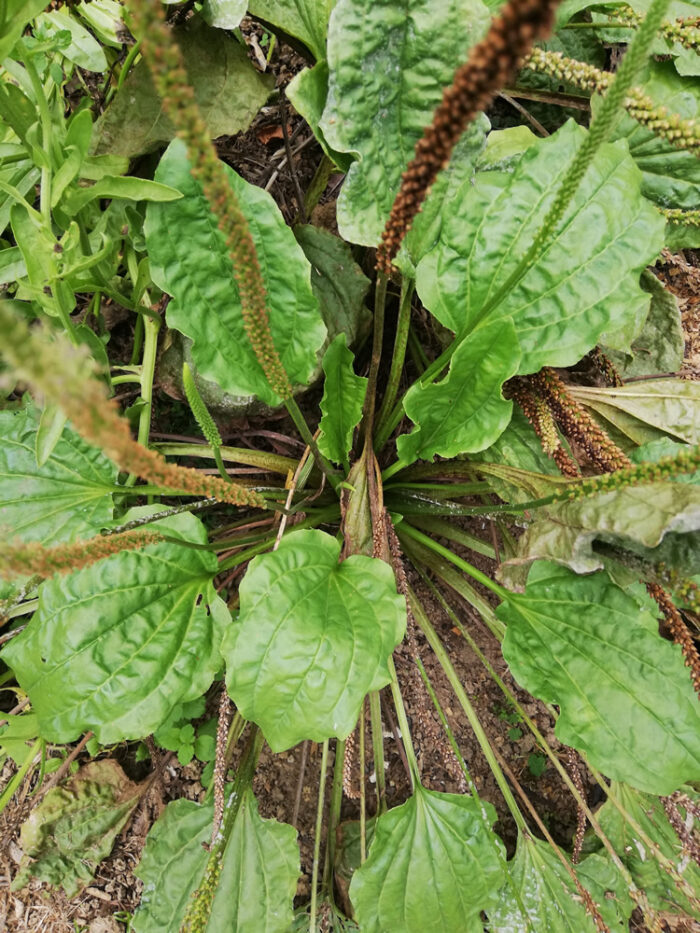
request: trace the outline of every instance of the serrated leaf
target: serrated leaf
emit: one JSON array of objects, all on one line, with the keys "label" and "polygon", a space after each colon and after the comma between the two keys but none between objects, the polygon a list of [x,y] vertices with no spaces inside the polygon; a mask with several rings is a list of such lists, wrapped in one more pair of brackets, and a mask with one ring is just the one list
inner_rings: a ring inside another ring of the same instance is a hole
[{"label": "serrated leaf", "polygon": [[375,824],[375,832],[367,861],[354,873],[350,886],[350,896],[362,933],[384,933],[389,930],[404,933],[482,933],[480,911],[494,905],[504,879],[502,865],[503,845],[490,828],[496,817],[493,807],[472,797],[434,792],[417,785],[413,795],[406,803],[379,816]]},{"label": "serrated leaf", "polygon": [[203,17],[209,25],[221,29],[231,30],[237,28],[245,14],[247,6],[247,0],[204,0],[202,11]]},{"label": "serrated leaf", "polygon": [[646,380],[619,387],[609,388],[571,386],[571,394],[577,401],[596,412],[600,410],[603,415],[637,444],[647,443],[650,427],[657,434],[664,434],[675,440],[693,444],[700,444],[700,383],[687,380],[671,379]]},{"label": "serrated leaf", "polygon": [[56,887],[60,885],[70,898],[93,879],[97,866],[110,852],[117,836],[129,818],[140,797],[142,788],[128,779],[114,758],[87,763],[66,785],[51,789],[33,810],[21,828],[20,840],[23,856],[12,889],[17,890],[27,885],[32,877]]},{"label": "serrated leaf", "polygon": [[504,382],[517,372],[520,357],[518,339],[512,321],[506,318],[481,327],[463,341],[452,357],[449,373],[442,382],[424,387],[417,382],[404,397],[405,413],[419,426],[409,435],[401,435],[396,442],[399,456],[404,463],[410,463],[419,458],[429,458],[437,454],[447,457],[482,450],[493,444],[506,427],[511,417],[513,402],[503,398],[501,389]]},{"label": "serrated leaf", "polygon": [[[692,209],[700,207],[700,162],[694,152],[675,147],[624,113],[613,130],[612,139],[626,139],[631,155],[643,173],[642,192],[659,206]],[[680,77],[671,61],[650,62],[637,83],[658,107],[665,107],[669,114],[676,114],[688,120],[696,120],[700,114],[700,89],[697,82]],[[592,107],[594,115],[600,106],[601,97],[593,96]]]},{"label": "serrated leaf", "polygon": [[333,340],[323,358],[323,367],[325,375],[324,392],[320,405],[322,413],[320,424],[321,434],[318,439],[319,450],[333,462],[344,463],[351,448],[354,429],[360,421],[367,385],[367,378],[356,375],[353,368],[354,354],[347,348],[345,334],[341,333]]},{"label": "serrated leaf", "polygon": [[466,59],[470,48],[480,39],[490,23],[488,11],[481,0],[453,0],[437,4],[428,0],[408,0],[400,5],[393,0],[339,0],[330,21],[327,51],[330,76],[328,98],[320,126],[328,145],[337,151],[357,154],[359,160],[351,165],[337,204],[339,230],[345,239],[368,246],[377,245],[400,184],[401,175],[411,159],[415,145],[441,99],[443,88],[452,82],[455,67]]},{"label": "serrated leaf", "polygon": [[485,321],[511,317],[523,352],[519,373],[536,373],[543,365],[564,366],[577,362],[609,330],[632,337],[641,326],[649,305],[649,296],[639,287],[639,275],[647,263],[655,258],[663,243],[663,220],[640,192],[640,173],[622,143],[601,146],[546,252],[492,308],[488,306],[528,249],[586,131],[570,121],[553,135],[530,145],[502,186],[494,191],[493,172],[478,173],[473,181],[463,184],[446,208],[439,244],[418,264],[417,287],[422,301],[443,325],[463,336]]},{"label": "serrated leaf", "polygon": [[[210,27],[197,19],[174,31],[182,50],[189,79],[194,89],[195,96],[212,138],[246,130],[273,89],[274,81],[271,76],[259,74],[248,58],[244,46],[221,30]],[[169,142],[175,135],[174,125],[164,113],[145,62],[141,61],[131,71],[119,93],[96,124],[91,151],[96,155],[108,153],[130,158],[155,149],[161,144]]]},{"label": "serrated leaf", "polygon": [[623,379],[678,371],[683,361],[685,343],[678,300],[654,275],[647,271],[641,276],[642,287],[652,295],[649,313],[643,328],[634,340],[630,351],[632,355],[613,350],[606,351]]},{"label": "serrated leaf", "polygon": [[[596,814],[603,831],[610,840],[635,882],[646,894],[652,908],[673,914],[678,913],[700,919],[700,912],[676,886],[666,869],[660,865],[646,844],[626,821],[613,802],[607,800]],[[680,841],[669,822],[660,799],[642,793],[629,786],[612,781],[610,794],[660,849],[661,853],[672,861],[677,871],[694,892],[700,891],[700,867],[682,850]],[[688,786],[680,789],[697,802],[697,794]]]},{"label": "serrated leaf", "polygon": [[[504,887],[496,906],[488,911],[488,928],[491,933],[517,933],[546,931],[550,933],[596,933],[598,928],[584,906],[580,894],[560,860],[549,844],[530,836],[519,835],[515,857],[508,864],[508,870],[526,913],[526,918],[509,887]],[[580,865],[572,866],[581,882],[588,889],[610,931],[626,931],[628,927],[626,921],[634,906],[627,893],[624,880],[612,863],[596,855],[591,855]],[[605,868],[613,883],[604,886],[583,875],[590,875],[591,869],[599,875]]]},{"label": "serrated leaf", "polygon": [[326,38],[329,17],[337,0],[249,0],[248,7],[250,13],[276,26],[289,35],[302,41],[318,60],[325,56]]},{"label": "serrated leaf", "polygon": [[47,545],[91,536],[111,521],[113,513],[112,491],[117,478],[118,470],[99,450],[90,446],[68,426],[64,427],[49,456],[41,466],[37,466],[36,454],[39,414],[33,406],[16,412],[0,412],[0,526],[8,535],[27,541],[39,541]]},{"label": "serrated leaf", "polygon": [[[3,650],[2,659],[11,667],[38,714],[43,738],[62,743],[71,741],[91,729],[101,744],[139,738],[156,730],[177,703],[199,696],[206,690],[220,665],[218,646],[230,614],[210,585],[219,565],[213,553],[164,541],[137,551],[123,551],[69,575],[47,581],[41,588],[38,608],[29,625]],[[208,540],[203,524],[190,514],[181,514],[151,525],[171,537],[203,544]]]},{"label": "serrated leaf", "polygon": [[504,563],[501,568],[502,579],[509,580],[509,569],[528,564],[537,559],[551,560],[566,565],[578,573],[588,573],[604,566],[600,557],[592,547],[596,539],[626,547],[640,545],[647,548],[656,548],[668,532],[693,532],[700,529],[700,487],[674,482],[658,482],[651,487],[645,485],[623,487],[593,496],[543,507],[538,510],[537,517],[518,541],[518,556]]},{"label": "serrated leaf", "polygon": [[560,707],[555,733],[561,742],[587,754],[591,763],[610,777],[651,793],[670,794],[683,782],[700,779],[700,735],[696,695],[680,648],[659,636],[656,605],[646,596],[643,605],[612,583],[604,572],[582,578],[565,568],[542,562],[532,566],[525,594],[512,594],[496,611],[507,626],[502,652],[516,681],[535,696]]},{"label": "serrated leaf", "polygon": [[[246,791],[223,857],[223,863],[210,919],[206,927],[207,933],[287,933],[293,920],[292,906],[299,872],[299,852],[293,827],[275,821],[260,819],[256,800],[250,791]],[[141,903],[134,916],[132,929],[137,933],[160,933],[180,928],[190,896],[201,881],[208,855],[202,844],[210,842],[214,812],[213,803],[202,805],[181,798],[171,803],[149,833],[141,862],[136,873],[145,882]]]},{"label": "serrated leaf", "polygon": [[[191,174],[184,144],[177,139],[169,146],[159,164],[155,179],[181,190],[183,199],[166,205],[149,205],[144,228],[154,282],[174,298],[167,307],[167,324],[193,340],[192,356],[199,372],[233,395],[254,395],[269,404],[279,404],[279,398],[270,387],[245,333],[238,291],[224,238],[198,183]],[[271,196],[227,168],[230,182],[248,222],[263,273],[270,326],[276,348],[291,381],[306,385],[316,365],[317,352],[327,335],[312,288],[310,265]]]},{"label": "serrated leaf", "polygon": [[333,735],[344,739],[354,729],[364,695],[389,683],[388,658],[405,631],[406,612],[404,599],[397,594],[393,573],[381,560],[355,555],[339,564],[340,543],[330,535],[317,530],[294,532],[285,536],[276,552],[258,556],[252,561],[240,587],[240,615],[238,621],[227,629],[222,647],[227,669],[227,688],[242,716],[259,724],[270,747],[277,753],[307,738],[320,742]]}]

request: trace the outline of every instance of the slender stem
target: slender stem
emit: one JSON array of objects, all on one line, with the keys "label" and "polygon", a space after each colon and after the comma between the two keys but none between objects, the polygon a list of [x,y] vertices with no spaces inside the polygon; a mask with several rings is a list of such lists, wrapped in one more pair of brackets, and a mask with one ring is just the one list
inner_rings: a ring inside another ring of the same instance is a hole
[{"label": "slender stem", "polygon": [[384,273],[379,272],[376,280],[375,293],[372,353],[362,422],[365,441],[372,436],[375,409],[378,374],[382,350],[386,296],[388,279]]},{"label": "slender stem", "polygon": [[440,664],[471,726],[483,753],[486,758],[510,812],[520,831],[527,832],[528,828],[493,751],[489,740],[467,695],[447,653],[428,617],[413,591],[409,588],[408,599],[417,624],[425,636]]},{"label": "slender stem", "polygon": [[314,850],[311,885],[311,895],[310,912],[309,933],[317,933],[316,919],[317,909],[317,894],[319,865],[325,791],[326,776],[328,753],[328,738],[323,743],[316,820],[314,842]]},{"label": "slender stem", "polygon": [[44,740],[39,737],[29,751],[27,756],[19,769],[10,781],[0,797],[0,813],[2,813],[21,784],[29,770],[33,766],[36,756],[44,748]]},{"label": "slender stem", "polygon": [[422,530],[454,542],[468,548],[493,560],[497,559],[493,545],[485,542],[449,522],[437,517],[427,516],[413,516],[409,523],[416,526]]},{"label": "slender stem", "polygon": [[53,130],[50,110],[40,78],[31,56],[28,52],[23,41],[19,40],[16,47],[16,51],[22,59],[35,96],[42,129],[42,146],[46,162],[41,167],[40,202],[40,210],[47,230],[51,231],[52,224],[51,209],[52,171],[50,166],[53,144]]},{"label": "slender stem", "polygon": [[322,455],[301,411],[295,399],[291,396],[283,401],[288,412],[295,424],[304,442],[311,450],[315,460],[333,488],[337,489],[342,480],[329,461]]},{"label": "slender stem", "polygon": [[393,428],[389,427],[390,416],[397,395],[405,358],[411,315],[411,308],[414,289],[414,281],[405,278],[402,283],[396,333],[393,353],[386,391],[380,410],[377,416],[377,426],[374,446],[375,451],[379,451],[387,441]]},{"label": "slender stem", "polygon": [[369,695],[373,754],[375,771],[377,802],[377,816],[386,810],[386,778],[384,770],[384,756],[383,727],[381,715],[381,697],[379,691],[372,691]]},{"label": "slender stem", "polygon": [[141,371],[141,398],[144,403],[140,412],[137,439],[142,445],[147,446],[150,433],[153,393],[153,388],[157,351],[157,341],[160,324],[159,320],[148,317],[144,319],[144,342],[143,359]]},{"label": "slender stem", "polygon": [[398,721],[398,726],[404,746],[414,788],[421,784],[418,764],[410,733],[410,729],[392,656],[390,656],[388,666],[392,679],[390,684]]},{"label": "slender stem", "polygon": [[366,860],[366,797],[365,776],[366,772],[365,759],[365,701],[363,700],[360,712],[359,721],[359,782],[360,804],[360,864],[362,865]]},{"label": "slender stem", "polygon": [[339,824],[343,792],[343,768],[345,756],[346,740],[336,740],[332,787],[328,821],[326,855],[324,863],[324,888],[333,900],[333,886],[331,882],[335,865],[336,839],[336,831]]},{"label": "slender stem", "polygon": [[[225,461],[256,467],[271,472],[280,474],[286,477],[289,472],[294,472],[299,462],[295,459],[265,452],[223,445],[220,449],[221,458]],[[216,459],[212,447],[206,444],[193,444],[169,442],[152,444],[153,448],[166,456],[182,456],[211,459]]]}]

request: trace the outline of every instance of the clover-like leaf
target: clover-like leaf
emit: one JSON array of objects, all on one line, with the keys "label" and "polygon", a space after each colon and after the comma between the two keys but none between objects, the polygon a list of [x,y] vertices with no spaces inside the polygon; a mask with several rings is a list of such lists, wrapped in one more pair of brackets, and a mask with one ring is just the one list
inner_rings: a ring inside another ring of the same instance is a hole
[{"label": "clover-like leaf", "polygon": [[384,933],[389,930],[415,933],[482,933],[480,911],[494,906],[504,878],[502,864],[504,849],[500,840],[490,828],[497,816],[492,806],[473,797],[434,792],[418,785],[409,801],[377,817],[368,858],[354,874],[350,886],[350,896],[362,933]]},{"label": "clover-like leaf", "polygon": [[[193,340],[192,356],[199,372],[233,395],[256,395],[268,404],[279,404],[279,398],[270,387],[245,332],[237,286],[233,278],[233,266],[221,232],[198,183],[192,176],[184,144],[177,140],[170,145],[159,164],[155,179],[178,189],[186,196],[171,204],[149,205],[145,227],[153,280],[173,297],[167,312],[168,324]],[[311,267],[270,195],[228,169],[229,180],[250,226],[265,284],[270,327],[277,350],[291,381],[306,385],[316,365],[317,353],[327,335],[311,285]]]},{"label": "clover-like leaf", "polygon": [[[224,852],[218,884],[206,930],[212,933],[231,931],[238,933],[288,933],[293,919],[293,902],[299,871],[299,854],[294,827],[259,817],[257,801],[248,789],[243,796],[232,832]],[[213,801],[203,805],[180,798],[169,804],[150,832],[137,873],[145,884],[141,904],[135,914],[132,929],[137,933],[161,933],[180,929],[190,896],[201,882],[208,856],[205,846],[210,840],[214,812]]]},{"label": "clover-like leaf", "polygon": [[[519,835],[515,857],[508,864],[509,874],[519,896],[519,901],[507,885],[503,889],[496,905],[488,911],[488,929],[493,933],[522,933],[526,930],[554,933],[596,933],[598,928],[582,901],[580,893],[556,853],[548,843],[529,836]],[[622,932],[628,929],[626,921],[634,906],[627,892],[624,879],[612,862],[598,855],[591,855],[580,864],[573,867],[579,880],[591,895],[609,929]],[[526,918],[520,906],[525,908]]]},{"label": "clover-like leaf", "polygon": [[321,742],[331,736],[346,738],[355,726],[364,695],[389,683],[388,658],[405,632],[406,612],[404,598],[398,595],[391,569],[380,560],[355,554],[339,564],[340,543],[328,534],[315,530],[294,532],[284,537],[277,551],[254,558],[240,586],[240,615],[237,622],[227,629],[222,648],[226,662],[228,691],[243,716],[259,724],[271,749],[279,752],[307,738]]},{"label": "clover-like leaf", "polygon": [[335,462],[342,463],[346,460],[352,444],[353,432],[360,420],[367,386],[367,378],[356,375],[353,368],[354,354],[347,348],[345,334],[341,333],[331,343],[323,359],[323,368],[325,373],[324,392],[320,405],[323,414],[320,423],[321,434],[318,440],[319,448],[324,455]]},{"label": "clover-like leaf", "polygon": [[33,877],[54,886],[62,886],[70,898],[93,879],[97,866],[110,852],[117,837],[139,800],[143,788],[128,779],[114,758],[90,762],[79,770],[66,785],[51,789],[33,810],[21,828],[20,840],[23,856],[13,886],[13,890],[22,889]]},{"label": "clover-like leaf", "polygon": [[393,0],[339,0],[331,18],[328,36],[329,91],[320,127],[327,144],[337,151],[357,154],[360,158],[350,168],[337,204],[339,230],[346,240],[370,246],[377,245],[400,184],[401,175],[411,159],[415,145],[441,99],[443,88],[451,83],[456,66],[465,60],[471,47],[480,39],[489,24],[488,8],[479,0],[449,0],[437,4],[429,0],[407,0],[399,5]]},{"label": "clover-like leaf", "polygon": [[[206,550],[192,549],[171,541],[164,541],[137,551],[123,551],[64,577],[49,579],[41,589],[38,609],[26,629],[8,644],[1,655],[30,697],[44,738],[61,743],[72,741],[91,729],[101,744],[139,738],[156,730],[177,703],[199,696],[207,689],[220,664],[218,645],[230,616],[224,602],[216,596],[211,583],[219,565],[214,554]],[[170,537],[205,545],[208,536],[202,523],[191,514],[180,514],[152,525]]]},{"label": "clover-like leaf", "polygon": [[397,443],[398,454],[404,463],[410,463],[419,458],[429,458],[437,454],[448,457],[463,453],[483,450],[493,443],[508,425],[512,411],[512,402],[503,398],[502,384],[517,372],[520,359],[518,340],[512,320],[504,319],[495,321],[477,330],[462,342],[452,357],[449,375],[440,383],[424,387],[417,383],[409,391],[404,400],[404,408],[407,414],[418,426],[411,434],[399,436]]},{"label": "clover-like leaf", "polygon": [[500,295],[500,290],[530,246],[586,132],[571,120],[549,138],[536,141],[524,151],[515,169],[495,185],[493,172],[483,172],[463,184],[445,208],[439,243],[417,266],[417,286],[422,301],[440,322],[462,337],[487,320],[512,318],[522,351],[519,373],[533,373],[544,365],[563,366],[574,364],[607,333],[610,347],[614,336],[623,340],[632,339],[643,323],[649,307],[649,296],[639,286],[639,277],[646,264],[653,260],[663,245],[663,220],[640,192],[641,175],[623,144],[602,145],[547,249],[512,288]]},{"label": "clover-like leaf", "polygon": [[111,521],[113,512],[112,494],[118,473],[117,468],[99,450],[90,446],[68,426],[64,427],[49,456],[41,466],[37,465],[37,436],[40,424],[39,412],[31,406],[15,412],[0,412],[0,525],[6,536],[15,536],[25,541],[39,541],[47,545],[91,536]]},{"label": "clover-like leaf", "polygon": [[615,779],[651,793],[670,794],[683,782],[700,779],[700,736],[696,695],[680,648],[659,636],[656,606],[647,596],[642,604],[611,582],[605,572],[581,578],[567,569],[543,562],[532,566],[525,594],[511,594],[496,612],[507,625],[502,652],[517,682],[543,701],[559,704],[560,712],[554,732],[563,743],[586,753],[593,765]]}]

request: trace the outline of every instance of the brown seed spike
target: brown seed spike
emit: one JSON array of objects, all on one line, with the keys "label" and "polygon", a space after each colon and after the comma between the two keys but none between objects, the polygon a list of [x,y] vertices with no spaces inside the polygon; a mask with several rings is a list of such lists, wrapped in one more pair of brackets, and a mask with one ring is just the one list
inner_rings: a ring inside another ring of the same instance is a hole
[{"label": "brown seed spike", "polygon": [[467,126],[477,114],[488,106],[496,92],[506,84],[536,40],[549,34],[557,0],[509,0],[494,20],[485,38],[472,48],[468,61],[457,70],[452,85],[444,90],[442,100],[434,114],[433,121],[416,145],[414,157],[403,175],[400,189],[396,197],[377,252],[377,268],[389,276],[392,262],[398,251],[402,240],[409,229],[439,171],[447,165],[454,147]]}]

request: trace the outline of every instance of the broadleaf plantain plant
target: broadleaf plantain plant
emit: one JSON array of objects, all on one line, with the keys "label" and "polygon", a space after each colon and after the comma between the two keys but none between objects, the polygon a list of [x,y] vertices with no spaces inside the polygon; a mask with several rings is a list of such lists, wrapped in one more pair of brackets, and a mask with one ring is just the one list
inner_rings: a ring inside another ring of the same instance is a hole
[{"label": "broadleaf plantain plant", "polygon": [[[235,2],[51,4],[60,10],[8,0],[1,5],[0,192],[4,409],[0,414],[0,503],[4,681],[26,700],[0,735],[0,750],[17,764],[0,804],[42,769],[45,752],[81,739],[77,751],[145,739],[158,768],[152,735],[204,694],[220,699],[214,775],[204,801],[173,800],[151,830],[137,872],[145,884],[133,931],[438,931],[661,930],[669,915],[700,921],[698,649],[700,510],[697,383],[676,378],[683,352],[678,305],[648,268],[666,248],[697,247],[700,200],[697,64],[698,28],[683,2],[615,3],[455,0],[290,0],[249,3],[248,11],[303,52],[311,66],[295,75],[287,94],[326,153],[308,193],[298,192],[299,219],[311,208],[336,166],[346,175],[337,205],[339,238],[304,224],[289,226],[273,198],[223,164],[211,142],[213,117],[187,41],[229,43],[247,5]],[[579,822],[570,847],[557,841],[486,730],[433,609],[444,611],[505,699],[574,798]],[[321,760],[310,896],[294,903],[300,862],[294,827],[261,817],[251,785],[264,741],[277,753],[307,741],[321,744]],[[284,403],[305,449],[299,458],[225,444],[209,406],[211,386],[260,407]],[[180,386],[206,443],[150,443],[159,331],[188,347]],[[421,657],[430,654],[445,678],[489,767],[515,832],[508,849],[493,827],[498,815],[479,787]],[[592,112],[591,121],[568,119],[551,134],[526,110],[533,127],[491,128],[495,96],[538,101]],[[42,804],[59,849],[78,794],[89,818],[114,821],[94,771]],[[170,121],[123,143],[130,153],[158,150],[133,175],[115,142],[129,107],[143,87]],[[99,128],[85,103],[65,117],[67,82],[104,61],[111,69]],[[101,309],[106,299],[136,314],[132,358],[110,369]],[[628,47],[614,74],[569,56],[579,30],[597,45],[613,31]],[[517,682],[555,725],[548,738],[473,635],[477,616]],[[387,808],[385,726],[399,742],[409,784],[404,802]],[[75,839],[63,860],[37,854],[34,875],[76,890]],[[417,735],[435,746],[458,793],[429,788]],[[375,277],[371,346],[361,348],[365,279],[357,261]],[[136,439],[113,397],[116,386],[137,385]],[[225,63],[250,82],[253,68],[237,47]],[[321,405],[296,399],[323,373]],[[215,462],[208,473],[165,457]],[[339,824],[344,794],[359,821]],[[128,27],[135,41],[121,60],[116,51]],[[590,806],[586,773],[605,799]],[[371,760],[377,800],[366,797]],[[31,848],[18,883],[33,874]],[[141,792],[129,786],[128,812]],[[252,115],[233,114],[239,130]]]}]

